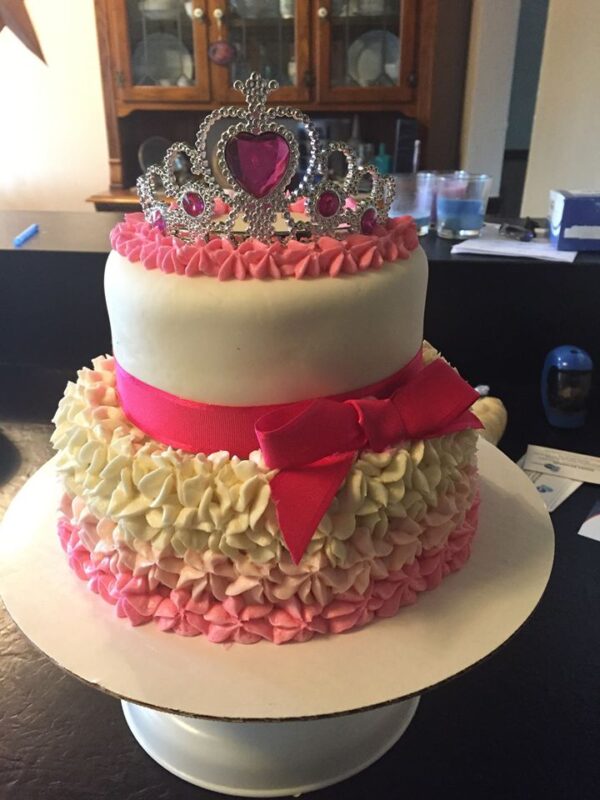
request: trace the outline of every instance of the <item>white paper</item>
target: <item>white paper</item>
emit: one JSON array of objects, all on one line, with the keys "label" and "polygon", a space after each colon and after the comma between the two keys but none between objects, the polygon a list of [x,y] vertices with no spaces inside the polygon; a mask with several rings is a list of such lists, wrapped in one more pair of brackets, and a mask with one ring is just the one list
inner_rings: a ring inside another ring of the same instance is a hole
[{"label": "white paper", "polygon": [[579,535],[598,541],[600,541],[600,500],[592,508],[590,513],[578,532]]},{"label": "white paper", "polygon": [[585,239],[600,239],[600,225],[576,225],[565,228],[564,238]]},{"label": "white paper", "polygon": [[528,470],[523,467],[525,460],[525,455],[517,462],[535,486],[548,511],[552,512],[555,510],[582,485],[582,481],[575,481],[564,477],[551,474],[545,474],[541,472]]},{"label": "white paper", "polygon": [[499,225],[486,222],[479,238],[469,239],[453,246],[451,250],[451,254],[481,254],[517,257],[524,257],[572,263],[577,256],[577,252],[571,251],[559,251],[547,240],[539,240],[535,239],[529,242],[521,242],[508,238],[499,236]]},{"label": "white paper", "polygon": [[533,445],[528,445],[523,468],[532,471],[567,478],[578,481],[595,484],[600,484],[600,458],[556,449]]}]

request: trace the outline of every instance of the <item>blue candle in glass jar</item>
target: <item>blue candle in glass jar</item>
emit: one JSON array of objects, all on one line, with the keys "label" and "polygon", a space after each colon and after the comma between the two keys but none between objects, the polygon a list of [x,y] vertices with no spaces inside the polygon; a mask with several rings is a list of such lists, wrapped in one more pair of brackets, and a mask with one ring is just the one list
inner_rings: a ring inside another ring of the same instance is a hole
[{"label": "blue candle in glass jar", "polygon": [[483,225],[484,215],[483,202],[479,199],[469,199],[442,197],[438,197],[437,210],[437,217],[438,221],[443,221],[445,227],[449,228],[457,233],[461,231],[475,231],[479,232]]},{"label": "blue candle in glass jar", "polygon": [[478,237],[484,222],[484,217],[492,181],[490,176],[482,174],[472,174],[465,171],[455,171],[457,172],[437,175],[436,184],[436,232],[443,238],[456,239]]}]

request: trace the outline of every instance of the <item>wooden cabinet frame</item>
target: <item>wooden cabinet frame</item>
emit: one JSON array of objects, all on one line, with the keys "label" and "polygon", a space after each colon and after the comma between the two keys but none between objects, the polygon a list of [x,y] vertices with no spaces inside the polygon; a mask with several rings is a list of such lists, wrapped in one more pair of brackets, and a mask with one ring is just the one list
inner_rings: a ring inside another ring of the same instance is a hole
[{"label": "wooden cabinet frame", "polygon": [[193,11],[200,9],[204,14],[202,21],[192,17],[192,26],[194,46],[194,63],[195,85],[187,87],[140,86],[134,83],[131,66],[131,55],[126,0],[109,0],[100,4],[105,5],[109,26],[114,39],[116,69],[113,79],[116,84],[116,91],[119,101],[130,103],[162,103],[174,100],[183,103],[209,102],[211,98],[211,88],[207,67],[208,59],[207,8],[208,0],[193,0]]},{"label": "wooden cabinet frame", "polygon": [[[269,101],[273,103],[288,103],[299,104],[310,101],[309,63],[310,53],[310,16],[308,12],[310,5],[310,0],[297,0],[295,7],[295,56],[297,76],[297,86],[282,86],[269,96]],[[214,97],[219,98],[219,103],[240,104],[243,100],[239,92],[234,89],[231,84],[228,67],[217,65],[210,61],[209,68]],[[222,38],[227,38],[228,30],[228,23],[227,4],[226,0],[207,0],[210,10],[210,43],[215,42]],[[215,20],[215,11],[222,11],[224,15],[220,27]],[[261,23],[259,18],[256,22]]]},{"label": "wooden cabinet frame", "polygon": [[313,23],[315,34],[314,38],[316,57],[315,61],[317,77],[316,88],[317,103],[341,103],[352,104],[364,102],[367,97],[370,102],[386,105],[414,102],[416,80],[415,47],[417,13],[416,15],[417,0],[399,0],[401,8],[400,21],[400,29],[397,33],[401,41],[399,85],[393,86],[352,87],[348,86],[332,87],[331,82],[331,35],[333,20],[331,9],[333,0],[318,0],[313,5]]},{"label": "wooden cabinet frame", "polygon": [[[453,168],[457,162],[471,5],[471,0],[402,0],[400,84],[392,87],[331,87],[328,22],[318,15],[319,7],[331,8],[331,0],[297,0],[295,13],[297,86],[283,86],[270,96],[270,102],[294,105],[312,113],[396,112],[416,118],[420,125],[425,167]],[[135,197],[123,195],[123,187],[130,184],[133,160],[130,119],[143,111],[165,114],[176,111],[207,112],[223,105],[242,103],[242,97],[230,87],[229,69],[212,63],[208,57],[209,44],[227,36],[227,0],[193,0],[193,9],[204,12],[193,19],[196,85],[192,87],[135,86],[132,81],[126,6],[126,0],[95,0],[95,6],[109,150],[111,191],[125,198],[124,202],[133,202]],[[111,192],[89,198],[99,206],[110,207]],[[220,27],[213,13],[219,9],[225,12]]]}]

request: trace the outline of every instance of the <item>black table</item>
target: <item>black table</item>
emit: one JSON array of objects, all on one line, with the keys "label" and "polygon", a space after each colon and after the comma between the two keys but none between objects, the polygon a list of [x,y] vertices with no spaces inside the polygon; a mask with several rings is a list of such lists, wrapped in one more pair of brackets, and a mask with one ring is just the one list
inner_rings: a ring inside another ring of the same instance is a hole
[{"label": "black table", "polygon": [[[546,352],[560,343],[574,343],[588,350],[600,365],[600,316],[597,305],[600,294],[600,252],[578,256],[574,264],[536,261],[532,259],[451,255],[451,243],[430,234],[421,240],[431,265],[424,333],[470,381],[494,384],[497,379],[525,384],[538,375]],[[110,333],[103,295],[103,270],[109,246],[108,233],[122,215],[109,213],[17,212],[0,212],[0,297],[3,303],[0,318],[0,364],[18,366],[29,364],[75,369],[89,362],[92,356],[111,351]],[[19,250],[12,247],[12,238],[34,221],[40,223],[40,233]]]},{"label": "black table", "polygon": [[[599,797],[600,781],[600,544],[575,535],[600,493],[600,487],[584,485],[553,514],[556,536],[556,560],[548,589],[530,620],[500,651],[466,673],[424,695],[414,721],[396,746],[372,767],[349,780],[311,795],[316,799],[457,797],[481,800],[528,800],[532,798],[585,800]],[[432,260],[427,324],[431,338],[473,380],[490,382],[509,409],[509,426],[501,448],[517,459],[529,442],[600,454],[600,410],[595,408],[586,427],[576,432],[555,431],[543,420],[538,393],[539,358],[544,349],[570,339],[598,354],[598,315],[590,313],[599,276],[593,259],[573,265],[451,258],[444,242],[424,241]],[[0,613],[0,797],[18,800],[80,800],[84,798],[155,800],[220,797],[180,781],[153,762],[139,747],[128,730],[118,702],[63,673],[25,640],[2,609]],[[76,367],[109,346],[102,300],[101,278],[106,249],[59,250],[59,241],[54,250],[0,251],[0,294],[5,300],[0,375],[0,507],[5,507],[15,490],[49,455],[49,422],[66,379]],[[544,301],[536,304],[533,317],[550,323],[553,312],[577,298],[576,313],[555,317],[553,325],[524,339],[530,327],[529,310],[516,295],[540,299],[540,279]],[[17,319],[39,332],[15,341]],[[12,220],[22,228],[41,217]],[[81,341],[70,343],[75,319]],[[25,300],[34,292],[33,309]],[[7,304],[6,286],[14,293]],[[496,302],[499,294],[511,307]]]}]

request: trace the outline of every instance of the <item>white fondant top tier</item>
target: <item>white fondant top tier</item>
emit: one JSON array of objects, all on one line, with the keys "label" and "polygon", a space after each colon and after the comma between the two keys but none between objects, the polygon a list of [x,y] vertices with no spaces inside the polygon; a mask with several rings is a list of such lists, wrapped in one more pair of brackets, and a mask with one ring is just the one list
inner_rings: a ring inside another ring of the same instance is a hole
[{"label": "white fondant top tier", "polygon": [[221,281],[204,275],[192,278],[144,268],[140,263],[132,263],[114,251],[109,255],[105,275],[105,289],[116,360],[128,373],[155,387],[190,400],[227,405],[259,405],[289,402],[346,392],[376,382],[401,369],[417,352],[423,340],[423,321],[427,282],[427,260],[420,246],[405,260],[384,264],[380,270],[369,270],[353,275],[300,279]]}]

